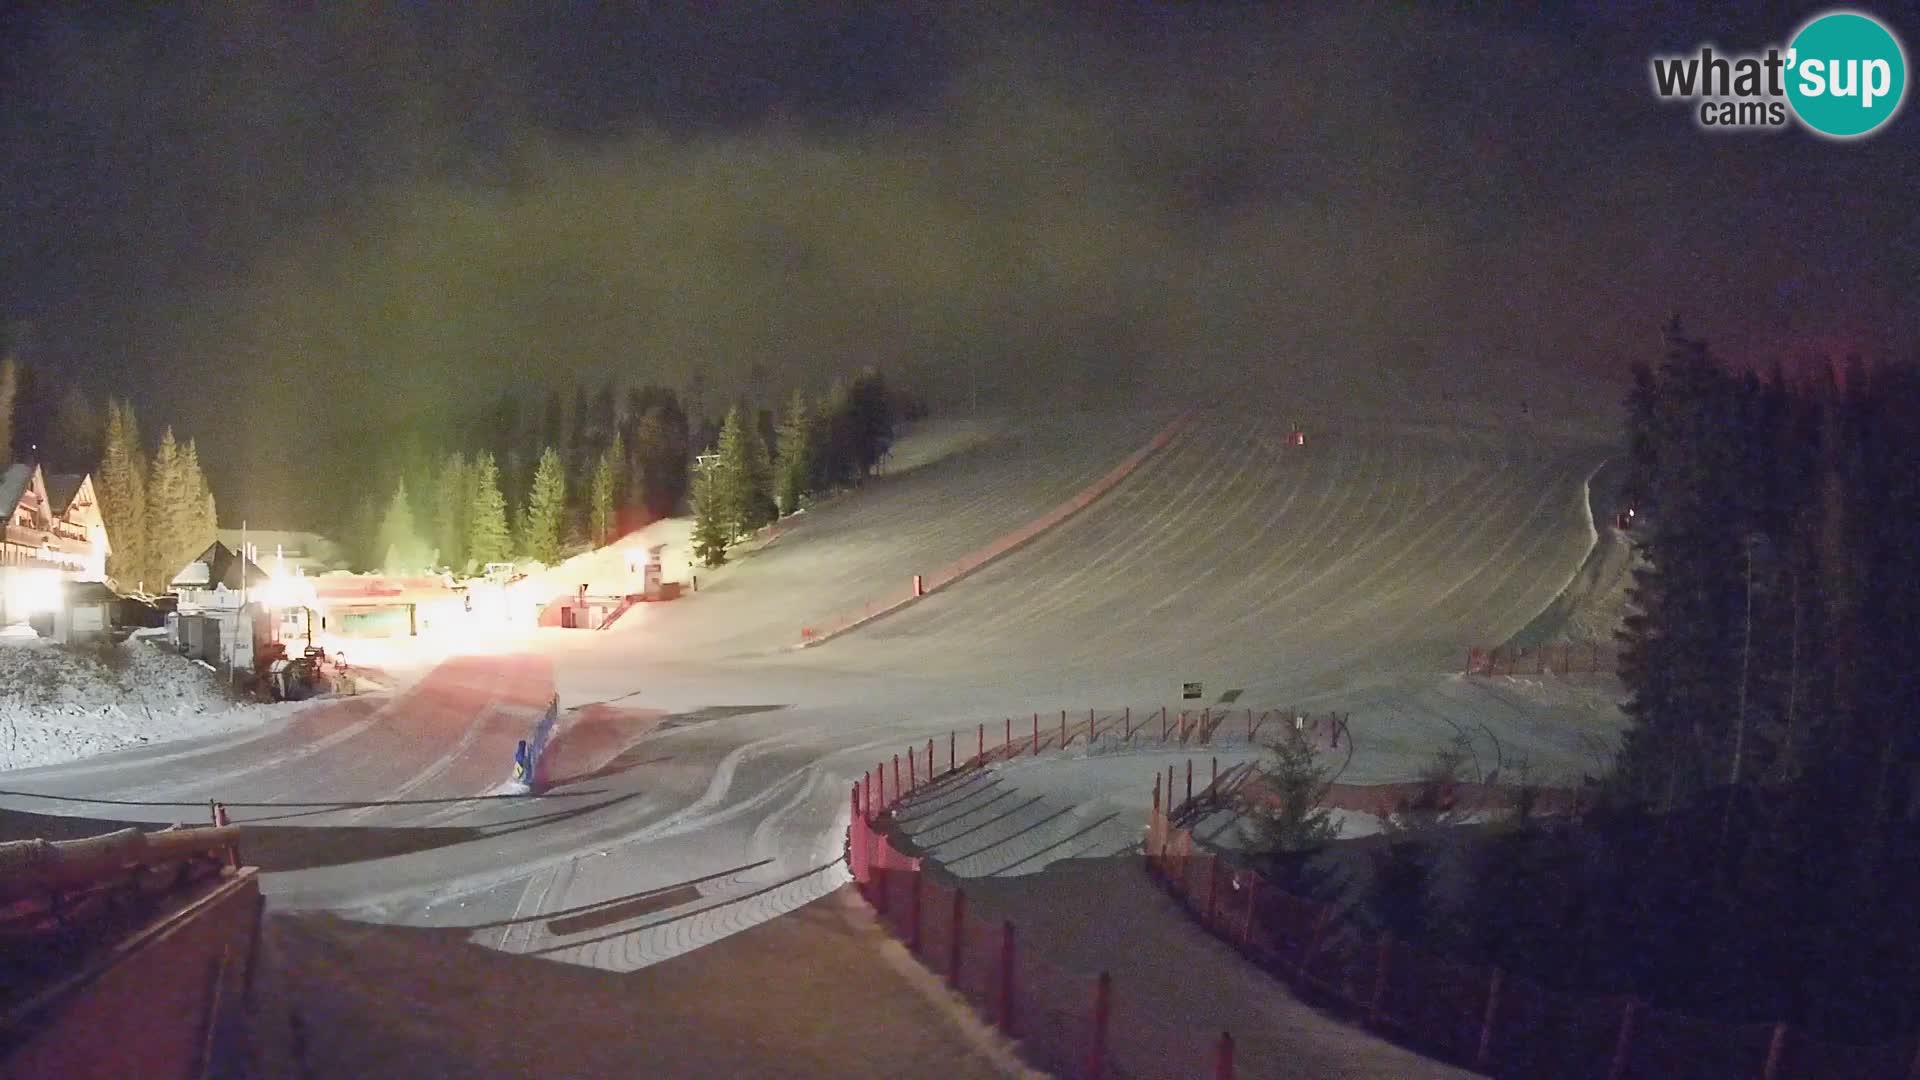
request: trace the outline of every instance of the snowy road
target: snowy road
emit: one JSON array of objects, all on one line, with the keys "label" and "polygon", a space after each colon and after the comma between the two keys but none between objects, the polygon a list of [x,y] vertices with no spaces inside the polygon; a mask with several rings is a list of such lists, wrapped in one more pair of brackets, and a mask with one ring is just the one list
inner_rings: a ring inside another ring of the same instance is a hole
[{"label": "snowy road", "polygon": [[[701,580],[701,592],[675,604],[642,606],[608,632],[543,631],[494,645],[495,655],[449,660],[404,692],[308,708],[281,727],[8,775],[0,805],[33,814],[139,821],[199,820],[210,797],[260,829],[248,848],[277,910],[326,909],[363,922],[455,932],[482,949],[628,973],[722,940],[830,892],[846,880],[839,859],[850,783],[873,762],[950,731],[1033,711],[1175,707],[1182,681],[1204,680],[1207,701],[1351,711],[1357,743],[1351,780],[1403,777],[1462,724],[1544,768],[1588,769],[1586,739],[1609,733],[1614,719],[1577,695],[1499,693],[1451,675],[1466,644],[1503,641],[1549,604],[1592,545],[1582,483],[1611,451],[1590,435],[1357,419],[1310,431],[1306,447],[1284,446],[1283,430],[1263,416],[1203,411],[1200,421],[1107,497],[1011,557],[920,603],[815,649],[791,650],[801,627],[969,551],[1043,513],[1141,444],[1172,415],[1142,414],[1006,429],[806,514],[772,545]],[[509,773],[512,749],[552,692],[568,710],[597,702],[595,749],[543,798],[485,798]],[[982,850],[979,858],[1036,870],[1058,855],[1020,849]],[[1143,797],[1138,786],[1063,800],[1061,806]]]}]

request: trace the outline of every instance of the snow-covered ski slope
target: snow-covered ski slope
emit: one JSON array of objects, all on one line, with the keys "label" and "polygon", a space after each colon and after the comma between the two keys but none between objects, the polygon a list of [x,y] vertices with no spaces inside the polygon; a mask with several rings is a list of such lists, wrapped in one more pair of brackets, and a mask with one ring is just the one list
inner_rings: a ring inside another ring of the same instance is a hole
[{"label": "snow-covered ski slope", "polygon": [[943,662],[970,675],[1021,684],[1111,688],[1117,701],[1165,693],[1182,681],[1197,680],[1262,701],[1338,693],[1383,674],[1453,668],[1466,643],[1504,640],[1553,600],[1592,544],[1582,485],[1607,452],[1591,442],[1547,436],[1533,429],[1442,429],[1369,420],[1309,429],[1306,446],[1286,445],[1287,428],[1259,415],[1209,414],[1108,498],[1017,555],[825,649],[859,670],[920,670]]},{"label": "snow-covered ski slope", "polygon": [[[1304,448],[1284,445],[1293,417],[1284,409],[1203,409],[1189,430],[1101,500],[1024,548],[915,605],[814,649],[793,649],[803,625],[881,595],[1042,515],[1146,442],[1180,410],[980,424],[958,439],[931,425],[899,446],[901,469],[795,519],[775,541],[702,578],[700,592],[670,604],[640,605],[607,632],[544,630],[462,661],[409,691],[232,738],[141,751],[9,776],[10,789],[113,803],[0,796],[6,808],[108,821],[195,819],[211,797],[235,803],[233,819],[263,827],[255,842],[276,907],[325,907],[384,924],[464,929],[482,947],[599,969],[630,970],[689,952],[833,889],[850,782],[869,766],[929,737],[1029,710],[1178,706],[1181,682],[1204,681],[1205,701],[1351,711],[1357,749],[1349,781],[1405,777],[1460,727],[1544,768],[1590,768],[1584,739],[1613,730],[1599,695],[1556,687],[1495,686],[1455,675],[1466,645],[1504,639],[1547,605],[1579,566],[1592,540],[1582,481],[1612,452],[1602,437],[1575,427],[1434,413],[1313,418]],[[566,709],[600,702],[652,716],[600,766],[537,800],[477,799],[506,777],[517,724],[535,715],[551,687]],[[1027,872],[1076,850],[1035,829],[1012,846],[978,852],[979,872]],[[1137,776],[1114,794],[1046,789],[1044,768],[1020,778],[1047,810],[1144,798]]]}]

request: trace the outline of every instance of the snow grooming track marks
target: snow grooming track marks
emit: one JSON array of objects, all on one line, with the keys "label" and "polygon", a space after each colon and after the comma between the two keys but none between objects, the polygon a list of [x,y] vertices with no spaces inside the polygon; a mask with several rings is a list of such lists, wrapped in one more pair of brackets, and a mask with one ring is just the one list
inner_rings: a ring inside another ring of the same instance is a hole
[{"label": "snow grooming track marks", "polygon": [[[873,630],[852,663],[865,670],[914,670],[932,653],[978,664],[989,653],[999,676],[1037,675],[1030,658],[1045,657],[1047,671],[1091,683],[1099,670],[1160,671],[1163,682],[1192,671],[1279,701],[1320,688],[1334,672],[1359,661],[1383,670],[1429,671],[1476,627],[1509,628],[1552,600],[1553,587],[1589,546],[1584,522],[1566,514],[1583,478],[1606,453],[1600,446],[1541,443],[1527,437],[1471,433],[1453,440],[1369,427],[1328,433],[1304,448],[1271,448],[1264,419],[1235,424],[1210,419],[1195,426],[1175,449],[1142,469],[1125,491],[986,572],[967,590],[930,599]],[[1276,684],[1269,672],[1277,662],[1292,673]]]},{"label": "snow grooming track marks", "polygon": [[949,587],[1025,547],[1093,505],[1130,477],[1141,465],[1173,443],[1191,424],[1195,415],[1190,409],[1155,434],[1151,440],[1094,482],[1042,516],[949,563],[922,572],[917,589],[912,587],[899,598],[874,602],[858,613],[841,613],[826,619],[820,628],[808,627],[798,648],[815,647],[920,601],[924,597]]}]

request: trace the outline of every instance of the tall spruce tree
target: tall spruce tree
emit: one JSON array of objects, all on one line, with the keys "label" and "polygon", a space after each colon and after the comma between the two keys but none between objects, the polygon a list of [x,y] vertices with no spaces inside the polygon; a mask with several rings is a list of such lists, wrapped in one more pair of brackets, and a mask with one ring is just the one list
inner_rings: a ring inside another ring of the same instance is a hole
[{"label": "tall spruce tree", "polygon": [[771,468],[756,430],[747,421],[742,409],[737,406],[729,410],[720,433],[714,481],[723,523],[733,537],[743,536],[773,520],[775,514],[771,496]]},{"label": "tall spruce tree", "polygon": [[109,575],[124,588],[146,587],[155,592],[164,591],[164,586],[148,578],[146,507],[147,464],[131,404],[110,398],[105,443],[97,477],[97,492],[111,550],[107,567]]},{"label": "tall spruce tree", "polygon": [[424,569],[426,553],[418,532],[404,477],[398,481],[381,522],[376,546],[381,552],[381,566],[384,573],[396,575],[414,574]]},{"label": "tall spruce tree", "polygon": [[0,359],[0,456],[13,460],[13,441],[15,433],[15,414],[20,385],[20,364],[10,349],[5,357]]},{"label": "tall spruce tree", "polygon": [[550,566],[560,561],[566,512],[566,487],[565,466],[558,451],[549,446],[543,452],[535,472],[522,522],[522,548],[527,557]]},{"label": "tall spruce tree", "polygon": [[454,450],[442,460],[433,493],[433,536],[437,551],[437,563],[459,573],[467,564],[468,520],[471,496],[467,461],[462,453]]},{"label": "tall spruce tree", "polygon": [[197,552],[187,551],[191,526],[188,519],[187,500],[190,494],[186,487],[180,448],[170,426],[164,429],[150,468],[146,487],[147,567],[143,575],[154,591],[166,591],[174,577]]},{"label": "tall spruce tree", "polygon": [[695,515],[695,523],[691,539],[693,554],[702,565],[709,567],[719,566],[725,562],[730,533],[717,467],[707,466],[696,470],[693,499]]},{"label": "tall spruce tree", "polygon": [[511,541],[504,499],[493,454],[483,451],[477,457],[469,473],[469,489],[471,493],[466,514],[467,529],[466,556],[478,568],[490,563],[507,561],[511,556]]},{"label": "tall spruce tree", "polygon": [[596,547],[608,542],[612,531],[616,506],[615,495],[616,466],[611,448],[601,452],[591,477],[589,501],[589,531],[591,544]]},{"label": "tall spruce tree", "polygon": [[806,394],[795,390],[782,417],[777,439],[778,457],[775,468],[775,498],[779,512],[785,516],[799,509],[802,497],[809,491],[813,475],[814,426],[809,412]]},{"label": "tall spruce tree", "polygon": [[180,489],[183,502],[181,509],[181,546],[188,559],[208,548],[217,538],[217,508],[209,485],[200,467],[195,440],[188,439],[180,451]]}]

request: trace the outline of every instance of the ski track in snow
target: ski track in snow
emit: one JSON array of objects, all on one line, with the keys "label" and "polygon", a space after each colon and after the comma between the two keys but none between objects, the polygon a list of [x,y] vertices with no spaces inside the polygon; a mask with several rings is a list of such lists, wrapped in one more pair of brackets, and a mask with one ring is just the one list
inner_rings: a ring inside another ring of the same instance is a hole
[{"label": "ski track in snow", "polygon": [[[212,796],[282,803],[476,796],[523,713],[531,724],[544,667],[564,702],[614,699],[689,719],[639,735],[605,772],[561,785],[546,798],[351,808],[269,823],[470,830],[442,846],[268,875],[267,890],[283,907],[329,907],[366,920],[469,928],[489,948],[624,972],[686,953],[824,896],[847,879],[839,860],[851,784],[870,766],[934,739],[942,763],[951,731],[961,758],[973,754],[978,720],[998,745],[1005,715],[1052,714],[1098,708],[1104,745],[1000,764],[964,789],[932,789],[919,828],[953,873],[1019,877],[1063,859],[1111,854],[1138,843],[1151,777],[1188,758],[1228,766],[1250,755],[1230,720],[1211,746],[1150,746],[1146,714],[1194,678],[1256,710],[1293,705],[1353,712],[1354,780],[1407,776],[1461,724],[1492,754],[1480,726],[1542,768],[1587,769],[1581,736],[1611,732],[1604,683],[1541,692],[1452,675],[1467,645],[1504,640],[1552,601],[1595,541],[1584,486],[1610,448],[1568,437],[1375,418],[1328,424],[1297,448],[1263,415],[1210,411],[1100,501],[963,581],[816,649],[790,651],[804,625],[897,593],[915,572],[928,573],[1049,511],[1137,447],[1172,411],[988,426],[938,444],[917,467],[812,507],[773,544],[701,576],[701,591],[671,605],[639,605],[608,632],[541,631],[519,653],[460,662],[376,703],[171,751],[16,773],[16,788],[66,796],[191,801]],[[1113,732],[1128,701],[1139,733],[1124,749]],[[8,797],[4,805],[41,813],[86,809]],[[561,922],[556,914],[585,908],[606,918]],[[496,912],[503,926],[483,925],[467,912]]]}]

